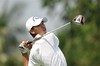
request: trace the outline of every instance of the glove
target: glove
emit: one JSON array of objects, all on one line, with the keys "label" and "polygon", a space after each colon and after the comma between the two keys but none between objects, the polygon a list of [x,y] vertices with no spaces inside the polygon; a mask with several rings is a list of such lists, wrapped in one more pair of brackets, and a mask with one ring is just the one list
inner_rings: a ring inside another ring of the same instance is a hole
[{"label": "glove", "polygon": [[24,47],[24,42],[25,44],[24,40],[19,46],[19,49],[23,55],[24,54],[27,53],[27,49],[28,48]]}]

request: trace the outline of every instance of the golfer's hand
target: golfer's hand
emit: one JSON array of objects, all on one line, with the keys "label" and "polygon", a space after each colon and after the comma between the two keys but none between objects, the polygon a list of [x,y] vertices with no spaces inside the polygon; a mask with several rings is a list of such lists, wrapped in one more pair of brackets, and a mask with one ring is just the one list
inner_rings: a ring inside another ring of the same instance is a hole
[{"label": "golfer's hand", "polygon": [[25,46],[24,46],[26,43],[26,41],[21,41],[23,42],[19,45],[19,49],[23,55],[24,54],[27,53],[27,50]]},{"label": "golfer's hand", "polygon": [[20,49],[22,53],[26,53],[27,51],[27,49],[25,48],[31,49],[32,47],[32,46],[31,42],[27,41],[21,41],[23,42],[19,45],[19,49]]},{"label": "golfer's hand", "polygon": [[29,49],[33,48],[32,47],[32,43],[31,45],[32,42],[28,41],[24,41],[24,47],[25,47]]}]

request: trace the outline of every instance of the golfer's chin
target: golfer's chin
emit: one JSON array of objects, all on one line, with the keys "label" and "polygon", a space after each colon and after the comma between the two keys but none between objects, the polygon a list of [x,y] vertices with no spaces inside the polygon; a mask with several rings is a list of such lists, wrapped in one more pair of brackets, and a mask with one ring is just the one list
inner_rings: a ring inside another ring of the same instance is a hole
[{"label": "golfer's chin", "polygon": [[45,29],[43,31],[45,35],[47,32],[47,30]]},{"label": "golfer's chin", "polygon": [[45,34],[48,32],[45,30],[44,33]]}]

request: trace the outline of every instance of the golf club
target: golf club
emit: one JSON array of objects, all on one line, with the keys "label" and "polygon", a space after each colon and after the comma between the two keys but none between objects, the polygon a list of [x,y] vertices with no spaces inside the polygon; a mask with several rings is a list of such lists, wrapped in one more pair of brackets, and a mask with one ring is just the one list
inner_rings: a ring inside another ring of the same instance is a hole
[{"label": "golf club", "polygon": [[84,16],[83,15],[79,15],[75,17],[72,22],[68,22],[65,24],[53,30],[52,30],[38,38],[34,38],[33,40],[28,42],[28,43],[32,43],[37,40],[47,35],[60,29],[72,23],[78,24],[79,25],[83,25],[85,21],[82,20],[84,20]]}]

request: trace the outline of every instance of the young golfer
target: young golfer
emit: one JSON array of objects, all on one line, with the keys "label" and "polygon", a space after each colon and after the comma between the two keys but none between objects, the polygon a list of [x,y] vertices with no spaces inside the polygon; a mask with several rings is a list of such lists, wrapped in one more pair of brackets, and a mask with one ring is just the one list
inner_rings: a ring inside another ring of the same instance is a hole
[{"label": "young golfer", "polygon": [[[37,40],[33,43],[32,43],[28,41],[22,41],[22,42],[19,46],[20,49],[23,57],[24,59],[24,66],[67,66],[66,60],[62,52],[59,47],[59,41],[57,37],[54,33],[51,33],[47,34],[45,24],[43,23],[47,22],[47,18],[40,18],[36,17],[32,17],[28,19],[26,23],[26,27],[29,32],[33,38],[33,39]],[[30,49],[30,54],[28,55],[26,48]]]}]

